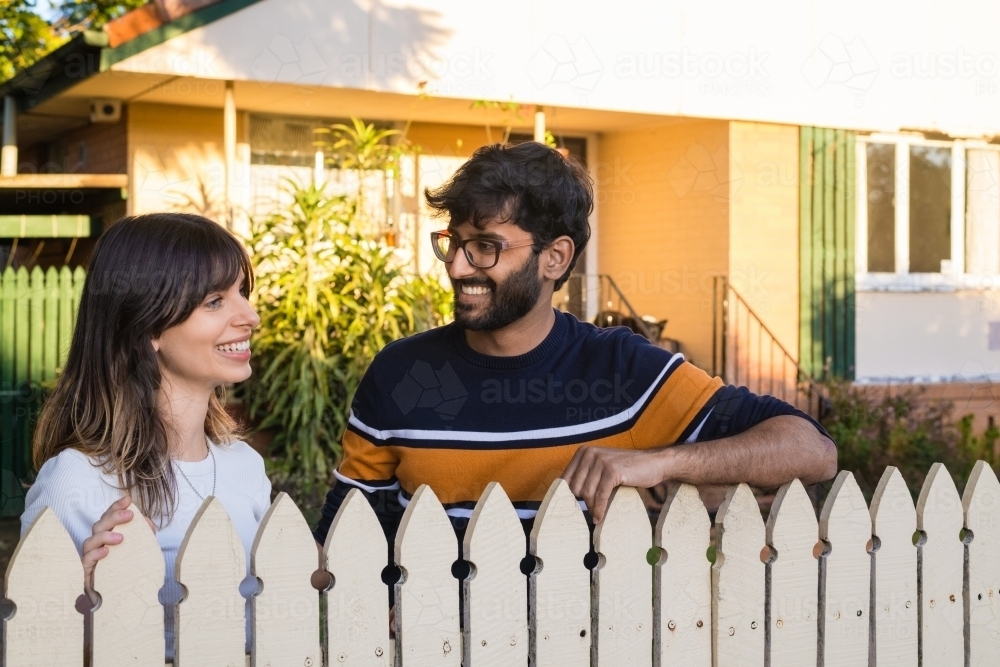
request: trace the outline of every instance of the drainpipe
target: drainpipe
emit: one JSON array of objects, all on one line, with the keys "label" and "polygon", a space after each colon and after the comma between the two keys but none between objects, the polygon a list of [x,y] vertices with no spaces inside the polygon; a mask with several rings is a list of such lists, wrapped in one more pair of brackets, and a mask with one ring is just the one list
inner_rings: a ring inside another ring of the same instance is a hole
[{"label": "drainpipe", "polygon": [[544,107],[540,105],[536,107],[534,130],[534,141],[541,143],[545,143],[545,136],[546,128]]},{"label": "drainpipe", "polygon": [[224,138],[225,172],[224,198],[225,204],[225,221],[227,229],[232,231],[234,219],[233,208],[233,181],[236,177],[236,155],[237,123],[234,93],[234,84],[231,80],[226,82],[224,102]]},{"label": "drainpipe", "polygon": [[18,159],[17,134],[16,124],[17,120],[17,104],[14,96],[9,95],[4,98],[3,134],[2,156],[0,156],[0,176],[5,177],[16,176]]}]

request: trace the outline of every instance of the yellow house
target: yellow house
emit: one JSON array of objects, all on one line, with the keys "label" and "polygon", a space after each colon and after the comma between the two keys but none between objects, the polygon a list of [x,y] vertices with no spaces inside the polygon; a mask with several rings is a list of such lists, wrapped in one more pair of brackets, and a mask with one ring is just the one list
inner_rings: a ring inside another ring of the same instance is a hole
[{"label": "yellow house", "polygon": [[[388,188],[384,218],[416,272],[435,270],[425,235],[438,225],[423,209],[420,192],[443,182],[477,147],[503,139],[540,139],[546,131],[587,165],[595,184],[594,234],[577,278],[556,302],[591,320],[608,308],[668,321],[663,336],[695,363],[756,390],[802,401],[802,381],[826,373],[874,385],[920,381],[985,417],[996,412],[992,400],[979,401],[1000,373],[1000,205],[996,204],[1000,170],[1000,61],[993,55],[990,9],[955,7],[933,0],[942,21],[931,26],[903,3],[889,3],[861,24],[844,18],[872,10],[861,2],[650,3],[629,0],[614,7],[519,1],[482,6],[450,0],[156,0],[97,31],[83,34],[0,88],[5,104],[3,176],[0,180],[0,260],[82,263],[99,229],[124,214],[170,209],[198,210],[240,229],[246,218],[275,200],[282,177],[336,181],[312,142],[314,130],[355,117],[402,130],[421,152]],[[86,233],[72,227],[60,216],[86,216]]]}]

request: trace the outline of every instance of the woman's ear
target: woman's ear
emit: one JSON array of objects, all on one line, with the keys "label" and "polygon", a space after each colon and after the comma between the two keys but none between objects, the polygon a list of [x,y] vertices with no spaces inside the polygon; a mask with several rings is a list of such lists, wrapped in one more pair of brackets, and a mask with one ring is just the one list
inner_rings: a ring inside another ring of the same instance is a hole
[{"label": "woman's ear", "polygon": [[152,338],[151,340],[151,344],[155,353],[159,353],[159,342],[158,338]]},{"label": "woman's ear", "polygon": [[561,236],[553,240],[549,246],[544,250],[545,258],[541,266],[544,277],[554,280],[557,280],[564,275],[573,259],[575,250],[575,245],[572,239],[567,236]]}]

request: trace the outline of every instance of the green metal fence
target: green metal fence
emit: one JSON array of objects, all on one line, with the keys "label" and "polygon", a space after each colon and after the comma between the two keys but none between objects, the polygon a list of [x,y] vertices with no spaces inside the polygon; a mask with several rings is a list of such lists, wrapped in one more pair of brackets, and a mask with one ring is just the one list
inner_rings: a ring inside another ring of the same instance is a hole
[{"label": "green metal fence", "polygon": [[85,274],[81,267],[73,271],[66,267],[44,271],[37,267],[31,271],[8,268],[0,274],[0,516],[18,516],[23,508],[23,494],[18,480],[23,480],[30,472],[30,439],[42,392],[56,377],[65,361],[73,331]]}]

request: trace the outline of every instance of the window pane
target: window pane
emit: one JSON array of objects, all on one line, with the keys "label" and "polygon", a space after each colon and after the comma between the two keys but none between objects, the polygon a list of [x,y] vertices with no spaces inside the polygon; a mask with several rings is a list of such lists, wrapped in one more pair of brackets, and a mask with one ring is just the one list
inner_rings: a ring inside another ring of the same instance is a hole
[{"label": "window pane", "polygon": [[866,152],[867,160],[868,254],[868,272],[895,272],[895,144],[880,144],[868,143]]},{"label": "window pane", "polygon": [[909,242],[910,272],[936,273],[941,271],[941,261],[951,259],[951,149],[946,147],[915,146],[910,146],[910,238]]}]

